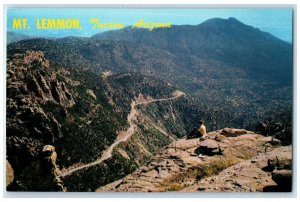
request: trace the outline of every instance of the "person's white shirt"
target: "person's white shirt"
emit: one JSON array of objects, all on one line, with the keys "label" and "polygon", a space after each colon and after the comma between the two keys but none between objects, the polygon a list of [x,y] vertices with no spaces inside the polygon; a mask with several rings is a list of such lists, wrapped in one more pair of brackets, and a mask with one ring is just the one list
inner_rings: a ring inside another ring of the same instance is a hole
[{"label": "person's white shirt", "polygon": [[199,132],[201,135],[202,136],[206,134],[206,126],[205,128],[204,124],[201,124],[199,128]]}]

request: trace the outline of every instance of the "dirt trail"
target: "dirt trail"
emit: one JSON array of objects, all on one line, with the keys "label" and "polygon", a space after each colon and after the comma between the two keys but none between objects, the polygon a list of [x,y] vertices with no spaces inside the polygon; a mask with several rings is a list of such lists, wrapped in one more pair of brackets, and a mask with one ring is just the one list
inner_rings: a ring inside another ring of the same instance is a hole
[{"label": "dirt trail", "polygon": [[[175,91],[173,94],[173,97],[168,98],[156,99],[145,101],[140,102],[132,101],[131,106],[131,110],[128,116],[127,117],[128,122],[130,126],[124,134],[124,132],[120,132],[117,137],[115,142],[105,151],[104,152],[100,159],[97,160],[93,162],[74,168],[67,169],[60,174],[61,177],[64,177],[70,175],[75,172],[80,170],[94,166],[99,164],[108,159],[112,156],[112,152],[115,147],[122,142],[126,142],[134,133],[136,129],[137,125],[133,122],[136,118],[138,113],[136,109],[135,110],[135,106],[152,103],[155,102],[159,102],[163,101],[172,100],[182,96],[185,95],[184,93],[179,91]],[[166,132],[160,129],[160,130],[164,135],[165,133]]]}]

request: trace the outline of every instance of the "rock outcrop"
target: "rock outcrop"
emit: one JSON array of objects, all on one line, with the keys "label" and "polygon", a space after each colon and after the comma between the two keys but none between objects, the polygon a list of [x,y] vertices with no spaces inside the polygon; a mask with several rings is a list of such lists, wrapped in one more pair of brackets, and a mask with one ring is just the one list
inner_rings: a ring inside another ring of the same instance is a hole
[{"label": "rock outcrop", "polygon": [[45,145],[41,150],[38,156],[33,159],[34,160],[28,161],[27,165],[23,168],[18,170],[16,178],[7,186],[7,190],[10,191],[16,190],[23,191],[66,191],[66,189],[63,185],[63,183],[59,177],[60,171],[56,163],[57,155],[55,151],[55,147],[49,145]]},{"label": "rock outcrop", "polygon": [[[41,107],[47,103],[55,105],[60,105],[65,108],[72,107],[75,103],[73,98],[63,82],[59,82],[56,78],[55,72],[51,69],[49,69],[49,62],[44,57],[43,53],[39,52],[28,52],[25,54],[18,54],[13,57],[11,61],[8,61],[7,66],[7,115],[8,113],[7,129],[8,137],[13,136],[34,137],[37,139],[42,139],[48,143],[52,143],[62,135],[60,130],[61,126],[51,112],[45,110]],[[9,113],[18,115],[10,117]]]},{"label": "rock outcrop", "polygon": [[221,133],[221,135],[222,135],[226,137],[233,137],[245,134],[248,132],[244,129],[238,129],[228,128],[224,128]]},{"label": "rock outcrop", "polygon": [[[17,54],[7,61],[7,123],[6,127],[7,133],[6,137],[7,149],[7,158],[12,168],[7,171],[14,170],[14,176],[13,181],[9,180],[7,190],[14,190],[15,186],[19,190],[25,191],[30,190],[47,191],[52,190],[63,191],[62,187],[55,187],[50,183],[57,181],[55,172],[59,169],[55,166],[56,158],[54,149],[51,153],[51,157],[44,154],[50,155],[49,151],[45,151],[46,145],[53,143],[62,137],[61,125],[50,110],[48,111],[43,107],[46,103],[50,106],[60,105],[63,108],[71,108],[75,103],[73,97],[68,90],[63,82],[58,81],[55,71],[49,67],[49,62],[44,57],[42,52],[28,51],[24,54]],[[48,163],[47,158],[51,158],[52,163]]]},{"label": "rock outcrop", "polygon": [[[75,104],[72,96],[68,90],[63,82],[58,82],[56,74],[54,70],[49,68],[49,62],[44,58],[44,54],[42,52],[28,51],[24,54],[17,54],[12,57],[12,59],[7,62],[7,88],[9,93],[24,94],[33,94],[38,98],[36,98],[39,102],[50,100],[54,102],[58,103],[66,107],[71,107]],[[29,102],[28,97],[24,97],[22,102]]]},{"label": "rock outcrop", "polygon": [[[143,166],[131,174],[122,179],[99,188],[97,191],[102,192],[106,191],[121,192],[154,192],[177,191],[191,192],[202,191],[216,191],[214,192],[227,191],[239,192],[246,191],[269,191],[268,187],[278,188],[279,184],[274,180],[271,173],[276,167],[272,166],[273,158],[278,159],[280,166],[285,169],[291,164],[291,147],[282,147],[272,144],[274,138],[261,136],[250,131],[233,129],[226,129],[227,133],[229,137],[224,136],[224,130],[215,131],[204,135],[204,141],[199,141],[199,139],[191,139],[187,140],[183,139],[178,140],[172,143],[153,157],[147,165]],[[288,173],[281,171],[282,175],[288,177]],[[278,177],[280,180],[285,178]]]},{"label": "rock outcrop", "polygon": [[[268,171],[270,165],[268,163],[274,156],[280,158],[285,161],[289,161],[289,165],[291,165],[291,147],[284,146],[286,147],[278,147],[271,151],[266,153],[262,153],[250,159],[237,164],[230,167],[222,171],[214,176],[202,179],[194,184],[181,190],[181,191],[186,192],[202,191],[205,192],[222,192],[226,191],[233,192],[252,192],[275,191],[291,191],[290,189],[281,187],[285,181],[285,186],[292,187],[287,183],[291,182],[291,170],[288,171],[284,170],[269,172]],[[278,177],[273,177],[276,175]]]},{"label": "rock outcrop", "polygon": [[200,141],[200,145],[199,146],[195,151],[195,153],[202,155],[200,154],[202,154],[211,156],[219,154],[222,154],[222,152],[218,143],[217,142],[217,141],[209,139],[207,139],[203,141]]},{"label": "rock outcrop", "polygon": [[86,91],[86,94],[95,100],[97,100],[97,98],[93,91],[89,89]]}]

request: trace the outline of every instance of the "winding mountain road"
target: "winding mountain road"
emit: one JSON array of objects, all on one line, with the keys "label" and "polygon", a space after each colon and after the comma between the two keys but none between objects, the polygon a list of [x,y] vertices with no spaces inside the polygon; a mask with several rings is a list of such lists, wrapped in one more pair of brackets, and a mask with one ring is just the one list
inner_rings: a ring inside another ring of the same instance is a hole
[{"label": "winding mountain road", "polygon": [[131,110],[128,116],[127,117],[128,122],[130,126],[127,130],[126,132],[120,132],[117,137],[115,142],[102,154],[101,158],[93,162],[76,167],[72,167],[69,169],[67,169],[60,174],[61,177],[65,177],[70,175],[75,172],[80,170],[95,166],[110,158],[111,158],[113,149],[122,142],[126,142],[134,133],[137,127],[137,125],[133,122],[136,118],[138,113],[135,107],[139,105],[149,104],[155,102],[159,102],[163,101],[172,100],[180,97],[185,95],[184,93],[179,91],[175,91],[173,94],[173,97],[167,98],[156,99],[145,101],[138,102],[136,101],[132,101],[131,106]]}]

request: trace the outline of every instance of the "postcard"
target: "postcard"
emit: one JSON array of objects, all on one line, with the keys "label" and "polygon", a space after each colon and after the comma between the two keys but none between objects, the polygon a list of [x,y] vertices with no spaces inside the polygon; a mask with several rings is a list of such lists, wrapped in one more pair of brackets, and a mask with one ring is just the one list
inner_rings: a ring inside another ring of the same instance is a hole
[{"label": "postcard", "polygon": [[126,192],[229,192],[291,192],[293,179],[292,139],[293,95],[293,7],[233,8],[169,7],[71,7],[36,7],[7,6],[6,22],[6,191],[11,192]]}]

